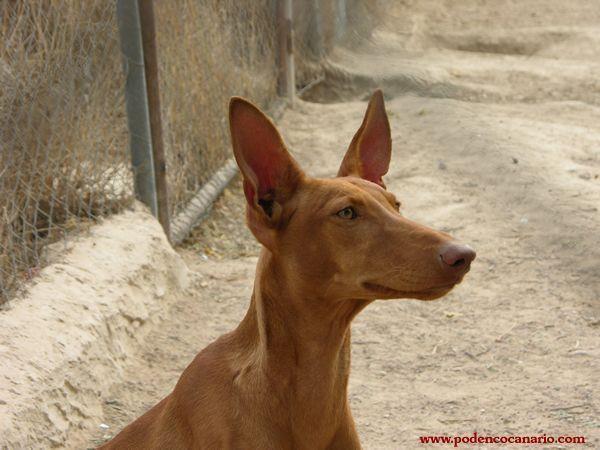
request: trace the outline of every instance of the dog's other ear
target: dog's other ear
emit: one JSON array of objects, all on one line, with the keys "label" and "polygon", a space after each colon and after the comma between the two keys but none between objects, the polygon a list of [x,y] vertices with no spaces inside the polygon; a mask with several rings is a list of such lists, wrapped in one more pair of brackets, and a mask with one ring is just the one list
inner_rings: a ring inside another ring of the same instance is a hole
[{"label": "dog's other ear", "polygon": [[356,176],[378,184],[385,188],[382,178],[388,171],[391,155],[391,135],[389,122],[385,108],[383,95],[381,90],[376,90],[370,100],[362,124],[354,136],[338,171],[338,176]]},{"label": "dog's other ear", "polygon": [[235,158],[243,176],[243,184],[244,192],[248,205],[248,220],[250,228],[262,243],[262,239],[256,234],[261,229],[268,228],[273,229],[277,227],[279,222],[283,203],[291,197],[303,177],[303,172],[287,150],[283,141],[274,124],[254,105],[241,97],[234,97],[230,100],[229,111],[230,128],[233,149]]}]

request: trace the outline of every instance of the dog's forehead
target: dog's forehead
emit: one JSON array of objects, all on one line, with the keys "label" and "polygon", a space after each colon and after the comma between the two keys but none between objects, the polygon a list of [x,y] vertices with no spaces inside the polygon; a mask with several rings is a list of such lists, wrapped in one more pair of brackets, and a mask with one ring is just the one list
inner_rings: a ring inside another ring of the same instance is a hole
[{"label": "dog's forehead", "polygon": [[326,179],[313,179],[310,190],[311,194],[317,194],[324,201],[326,201],[345,196],[351,196],[365,198],[371,198],[380,201],[385,201],[393,203],[396,201],[396,197],[377,184],[357,177],[347,176],[349,177],[341,177]]},{"label": "dog's forehead", "polygon": [[390,202],[394,203],[396,200],[396,196],[379,185],[370,181],[355,177],[344,177],[340,179],[342,179],[354,186],[358,187],[361,191],[366,192],[377,199],[384,199]]}]

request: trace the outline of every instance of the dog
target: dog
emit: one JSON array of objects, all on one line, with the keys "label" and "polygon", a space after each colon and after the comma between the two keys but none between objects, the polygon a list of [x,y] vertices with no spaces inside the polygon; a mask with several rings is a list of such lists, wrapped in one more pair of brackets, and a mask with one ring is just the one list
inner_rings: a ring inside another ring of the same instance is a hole
[{"label": "dog", "polygon": [[247,314],[235,330],[223,336],[202,350],[184,371],[172,393],[100,448],[104,449],[278,449],[331,449],[348,450],[361,448],[346,395],[350,368],[350,327],[352,319],[373,300],[406,298],[433,300],[444,295],[463,279],[476,255],[470,247],[455,242],[450,236],[403,218],[397,197],[387,190],[383,180],[391,159],[391,133],[381,90],[373,93],[361,126],[353,138],[335,178],[319,179],[306,175],[288,151],[274,124],[255,105],[239,97],[231,98],[229,116],[233,151],[243,178],[243,189],[247,205],[247,225],[263,247],[257,266],[254,288]]}]

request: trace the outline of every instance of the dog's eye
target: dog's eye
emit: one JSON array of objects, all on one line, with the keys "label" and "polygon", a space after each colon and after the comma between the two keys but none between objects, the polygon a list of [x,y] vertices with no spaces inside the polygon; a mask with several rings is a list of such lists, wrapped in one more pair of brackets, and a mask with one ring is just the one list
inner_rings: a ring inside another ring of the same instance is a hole
[{"label": "dog's eye", "polygon": [[337,216],[338,216],[343,219],[347,219],[351,220],[356,218],[357,214],[354,208],[350,206],[349,206],[337,212]]},{"label": "dog's eye", "polygon": [[396,209],[399,210],[401,206],[401,202],[400,201],[396,201],[395,204]]}]

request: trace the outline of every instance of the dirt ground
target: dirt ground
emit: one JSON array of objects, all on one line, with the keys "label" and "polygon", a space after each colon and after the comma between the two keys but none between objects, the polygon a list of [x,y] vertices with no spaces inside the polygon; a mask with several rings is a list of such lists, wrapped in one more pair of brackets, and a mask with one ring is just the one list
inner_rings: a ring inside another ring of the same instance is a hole
[{"label": "dirt ground", "polygon": [[[327,79],[286,112],[279,125],[290,148],[311,175],[332,177],[364,113],[366,95],[377,85],[384,87],[392,130],[395,156],[385,183],[404,202],[404,215],[448,232],[476,248],[478,256],[466,281],[442,300],[427,303],[410,300],[375,302],[353,324],[353,359],[349,396],[363,445],[367,449],[420,449],[419,435],[509,435],[586,436],[586,448],[600,448],[600,97],[600,10],[596,1],[468,1],[398,1],[371,41],[334,51]],[[244,225],[240,180],[231,185],[180,252],[195,272],[195,295],[175,306],[168,321],[149,335],[139,352],[131,356],[125,383],[116,384],[104,407],[106,429],[90,439],[90,447],[111,435],[167,394],[193,356],[212,340],[236,326],[249,302],[258,247]],[[582,448],[556,445],[534,448]]]}]

